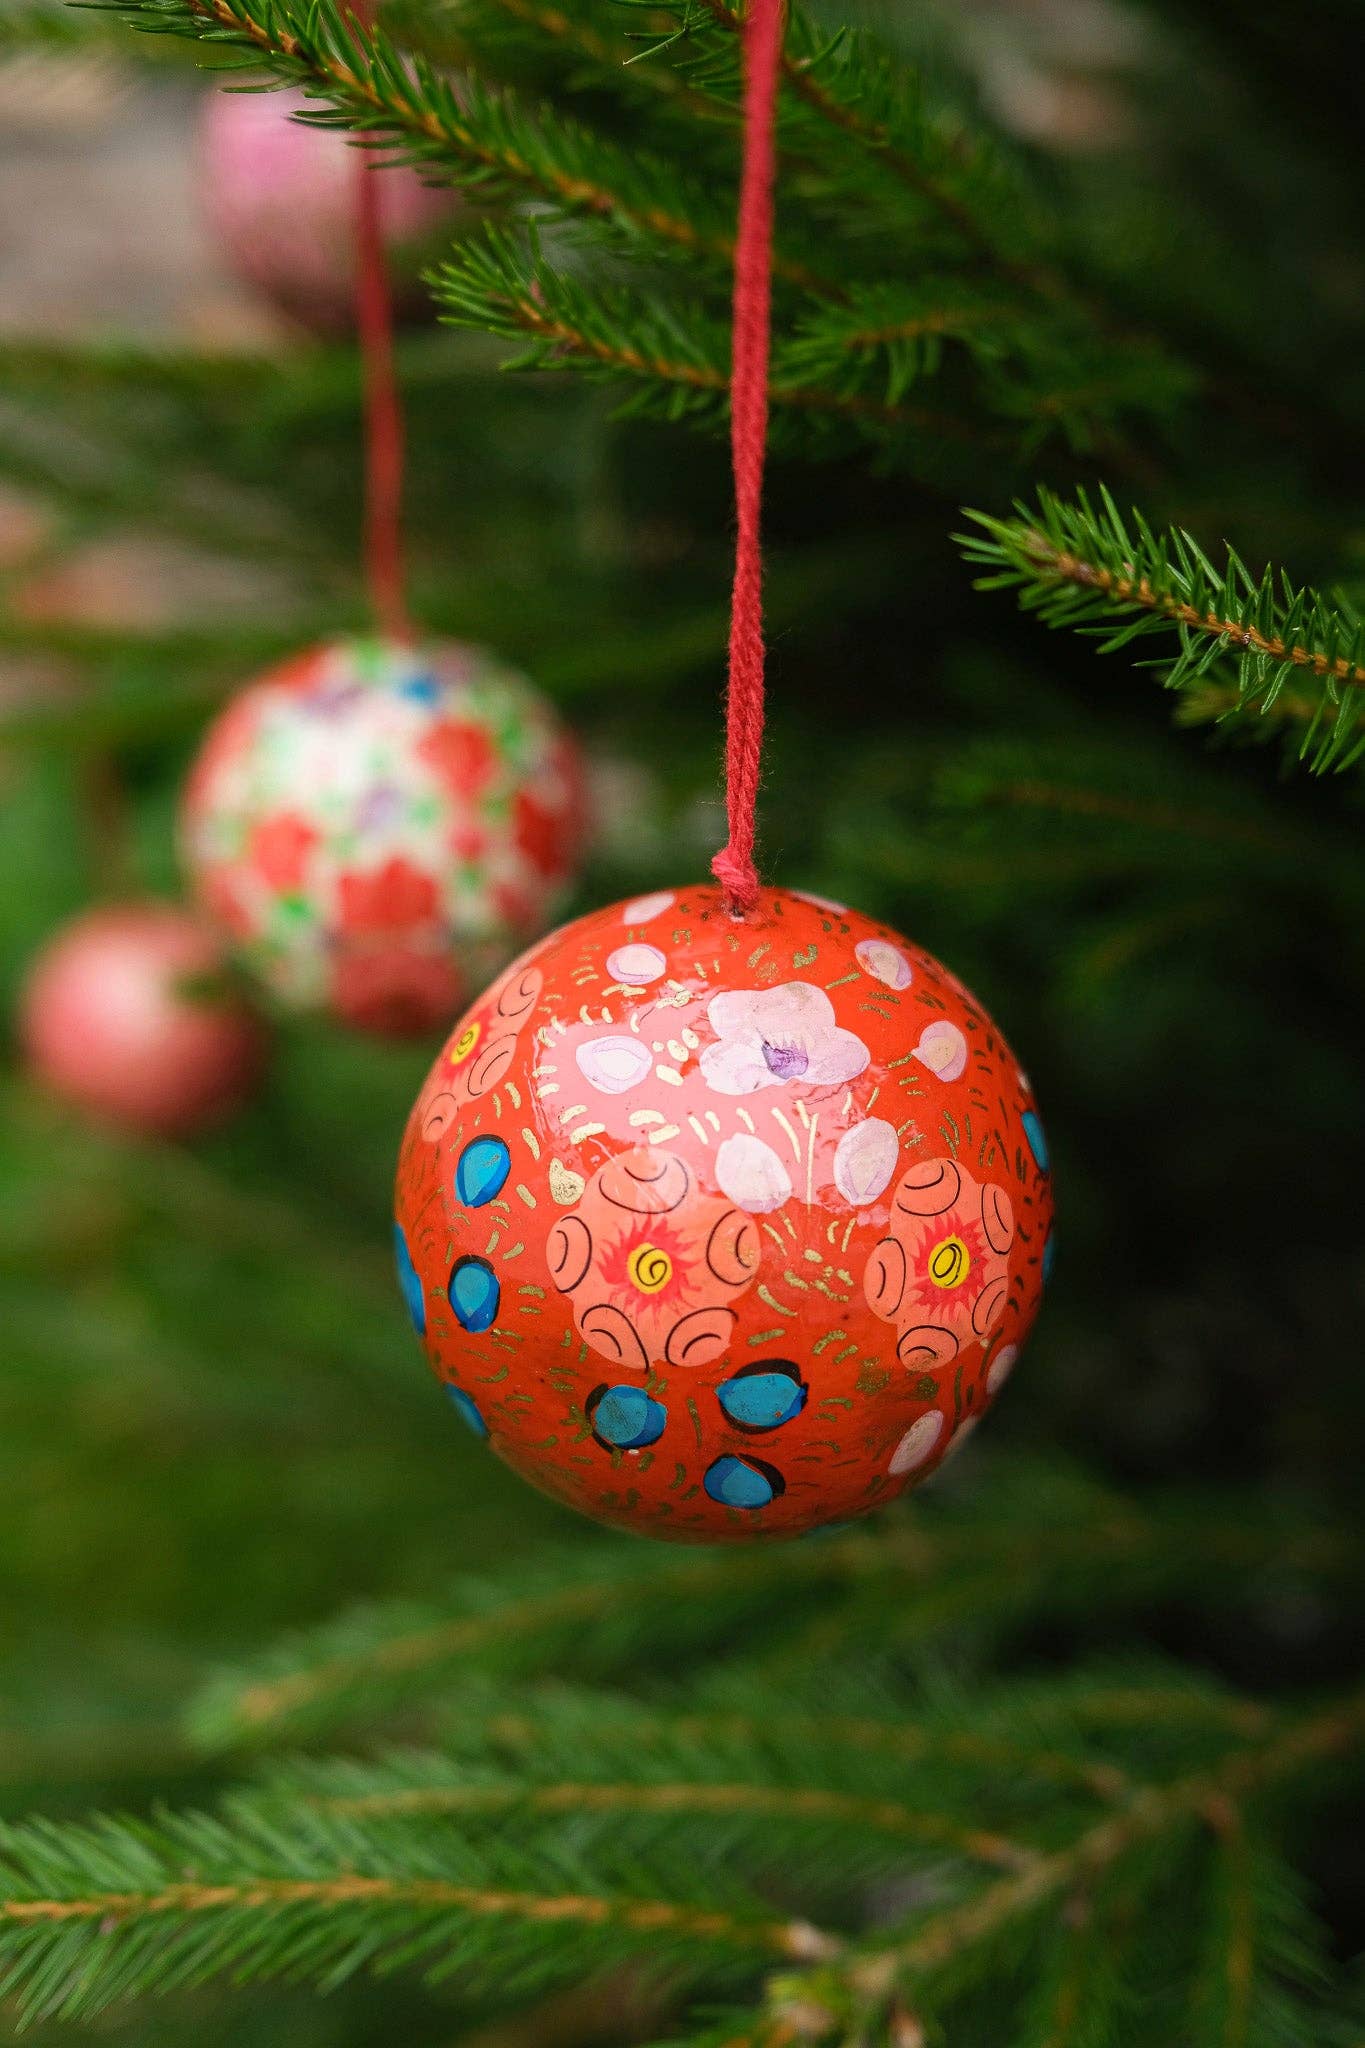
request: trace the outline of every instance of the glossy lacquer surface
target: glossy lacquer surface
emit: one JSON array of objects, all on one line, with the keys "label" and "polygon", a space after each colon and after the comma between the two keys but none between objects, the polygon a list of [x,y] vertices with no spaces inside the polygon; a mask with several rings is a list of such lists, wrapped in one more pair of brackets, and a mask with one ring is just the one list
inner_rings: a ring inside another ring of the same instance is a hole
[{"label": "glossy lacquer surface", "polygon": [[614,904],[549,936],[499,978],[456,1028],[425,1083],[402,1141],[395,1251],[413,1324],[460,1417],[530,1482],[600,1520],[671,1540],[707,1541],[792,1533],[868,1511],[931,1472],[985,1411],[1011,1370],[1039,1305],[1049,1255],[1052,1203],[1045,1141],[1028,1081],[994,1024],[960,982],[926,952],[858,913],[789,891],[766,891],[758,911],[736,923],[709,885]]}]

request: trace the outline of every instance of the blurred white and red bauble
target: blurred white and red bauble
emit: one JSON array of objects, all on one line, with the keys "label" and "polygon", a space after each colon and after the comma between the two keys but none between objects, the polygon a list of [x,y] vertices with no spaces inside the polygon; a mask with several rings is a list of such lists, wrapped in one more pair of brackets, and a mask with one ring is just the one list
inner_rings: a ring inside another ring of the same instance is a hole
[{"label": "blurred white and red bauble", "polygon": [[585,835],[587,805],[579,752],[550,704],[521,676],[484,651],[451,641],[415,647],[391,638],[328,642],[283,662],[240,691],[211,727],[190,777],[183,816],[183,852],[198,899],[228,934],[239,956],[286,1009],[324,1011],[348,1023],[389,1034],[448,1026],[463,1002],[547,921],[576,866]]},{"label": "blurred white and red bauble", "polygon": [[139,1133],[186,1136],[221,1120],[247,1096],[262,1067],[266,1041],[261,1025],[229,978],[222,942],[207,919],[170,903],[138,901],[94,909],[77,917],[52,939],[33,965],[21,995],[19,1030],[31,1071],[56,1094],[107,1120]]},{"label": "blurred white and red bauble", "polygon": [[[315,331],[340,331],[352,324],[356,273],[355,185],[360,154],[342,132],[317,128],[291,118],[301,110],[320,107],[298,90],[264,93],[215,92],[208,96],[202,118],[201,151],[207,210],[234,269],[281,309]],[[383,231],[400,303],[409,308],[423,302],[416,274],[442,228],[460,211],[460,200],[452,188],[427,186],[413,169],[376,167],[369,174],[381,180]]]}]

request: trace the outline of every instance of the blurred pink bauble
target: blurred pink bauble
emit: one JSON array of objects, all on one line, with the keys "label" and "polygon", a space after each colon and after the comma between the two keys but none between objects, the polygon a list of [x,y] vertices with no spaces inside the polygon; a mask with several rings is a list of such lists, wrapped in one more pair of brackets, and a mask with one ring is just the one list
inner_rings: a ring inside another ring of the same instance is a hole
[{"label": "blurred pink bauble", "polygon": [[[210,92],[205,103],[200,140],[207,210],[234,269],[282,309],[315,330],[341,330],[352,322],[355,269],[355,184],[359,152],[341,133],[306,126],[290,117],[303,108],[320,109],[299,90],[264,93]],[[380,180],[384,232],[401,302],[422,302],[416,273],[439,227],[459,209],[459,197],[449,188],[427,187],[413,169],[401,167],[371,172]]]},{"label": "blurred pink bauble", "polygon": [[137,902],[87,911],[60,930],[33,965],[21,998],[19,1029],[32,1071],[59,1096],[127,1129],[166,1136],[184,1136],[219,1120],[242,1100],[261,1069],[265,1042],[262,1027],[243,1001],[220,981],[224,968],[223,948],[210,926],[197,915],[169,904]]}]

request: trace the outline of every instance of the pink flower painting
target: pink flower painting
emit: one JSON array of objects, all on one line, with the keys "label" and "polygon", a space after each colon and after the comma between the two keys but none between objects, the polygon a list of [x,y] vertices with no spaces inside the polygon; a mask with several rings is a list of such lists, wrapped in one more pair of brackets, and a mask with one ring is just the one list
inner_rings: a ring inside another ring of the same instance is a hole
[{"label": "pink flower painting", "polygon": [[700,1069],[707,1084],[719,1094],[745,1096],[764,1088],[794,1084],[810,1089],[846,1084],[864,1071],[871,1058],[866,1044],[853,1032],[837,1026],[833,1004],[822,989],[796,980],[766,990],[728,992],[712,998],[706,1014],[717,1039],[700,1054]]}]

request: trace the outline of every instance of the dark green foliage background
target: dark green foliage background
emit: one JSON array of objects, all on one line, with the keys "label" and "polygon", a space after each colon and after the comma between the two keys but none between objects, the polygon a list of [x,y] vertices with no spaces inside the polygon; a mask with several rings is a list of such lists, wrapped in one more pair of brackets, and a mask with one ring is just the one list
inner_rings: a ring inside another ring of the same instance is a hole
[{"label": "dark green foliage background", "polygon": [[[593,1537],[521,1488],[448,1420],[405,1328],[387,1267],[388,1191],[399,1129],[434,1047],[391,1048],[287,1023],[264,1097],[230,1129],[187,1152],[97,1135],[5,1073],[0,1146],[0,1797],[11,1816],[206,1800],[242,1766],[182,1732],[206,1676],[359,1602],[445,1602],[452,1577],[486,1573],[493,1598],[550,1554],[619,1584],[623,1649],[590,1653],[587,1677],[676,1707],[734,1680],[776,1707],[801,1695],[803,1662],[829,1656],[889,1717],[988,1691],[1029,1725],[1027,1690],[1160,1655],[1278,1706],[1359,1683],[1365,896],[1358,766],[1318,780],[1293,771],[1294,722],[1250,713],[1219,731],[1172,720],[1153,639],[1109,656],[974,589],[958,543],[964,502],[1001,516],[1036,484],[1110,486],[1116,499],[1329,590],[1360,591],[1365,404],[1359,124],[1319,116],[1361,64],[1360,24],[1335,0],[1301,0],[1290,42],[1269,14],[1165,0],[1130,10],[1129,142],[1091,157],[1000,138],[1006,184],[1035,193],[1037,230],[998,215],[1006,261],[1055,265],[1112,327],[1161,336],[1162,370],[1107,342],[1112,387],[1066,388],[1092,341],[1001,398],[950,343],[910,393],[974,430],[943,443],[779,434],[769,488],[771,727],[761,827],[765,871],[880,914],[944,957],[999,1017],[1037,1085],[1055,1155],[1061,1254],[1045,1317],[991,1427],[908,1523],[978,1533],[998,1577],[962,1570],[960,1612],[886,1624],[901,1595],[836,1588],[812,1622],[801,1572],[679,1631],[686,1659],[646,1608],[654,1553]],[[81,353],[0,346],[0,477],[45,497],[71,540],[133,524],[273,565],[282,599],[252,624],[139,637],[30,623],[0,595],[0,661],[54,654],[80,675],[76,696],[18,703],[0,725],[0,987],[9,1006],[36,945],[100,886],[86,799],[91,759],[112,755],[129,790],[136,883],[173,890],[175,794],[205,718],[241,676],[298,641],[358,622],[357,368],[346,350],[298,349],[273,362],[195,361],[119,347]],[[603,833],[573,908],[701,873],[723,831],[717,772],[731,509],[724,442],[654,418],[613,416],[623,390],[571,373],[508,379],[497,341],[445,329],[405,339],[414,604],[434,628],[486,639],[528,666],[611,768]],[[1053,2030],[1047,1945],[982,1959],[921,2014],[930,2039],[967,2043],[1158,2041],[1226,2048],[1349,2039],[1350,1996],[1267,1992],[1249,2019],[1196,1988],[1192,1894],[1174,1849],[1145,1893],[1155,1968],[1141,1993],[1087,1992],[1075,2032]],[[475,1990],[356,1980],[328,2003],[302,1991],[188,1992],[100,2027],[120,2042],[442,2042],[495,2020],[529,2042],[702,2032],[731,1986],[508,2021],[534,1990],[496,1957]],[[1278,1817],[1269,1892],[1296,1866],[1325,1952],[1344,1969],[1360,1943],[1358,1783]],[[1102,1545],[1032,1586],[1011,1532],[1069,1526],[1073,1490],[1095,1484],[1165,1531],[1161,1566],[1108,1586]],[[1019,29],[1006,9],[882,16],[883,35],[986,133],[978,82]],[[577,80],[524,33],[491,66],[632,143],[653,117],[588,67]],[[869,238],[849,258],[894,287],[989,289],[992,263],[951,260],[900,223],[890,265]],[[348,1747],[400,1733],[460,1748],[460,1686],[487,1673],[455,1668],[445,1707],[379,1696]],[[398,41],[449,58],[497,9],[399,6]],[[620,253],[550,223],[544,253],[595,304]],[[845,1930],[895,1918],[850,1860],[822,1901]],[[131,37],[119,24],[13,13],[0,39]],[[1265,1913],[1267,1982],[1292,1980],[1298,1907]],[[634,248],[611,289],[670,291],[672,257]],[[816,1917],[821,1851],[811,1848],[806,1885],[759,1872],[757,1891]],[[1299,1530],[1330,1531],[1328,1569],[1292,1554]],[[447,303],[486,327],[467,267]],[[551,1633],[539,1680],[578,1668]],[[1007,1625],[994,1608],[1016,1571],[1020,1612]],[[704,1891],[710,1836],[683,1847]],[[623,8],[570,9],[618,34]]]}]

